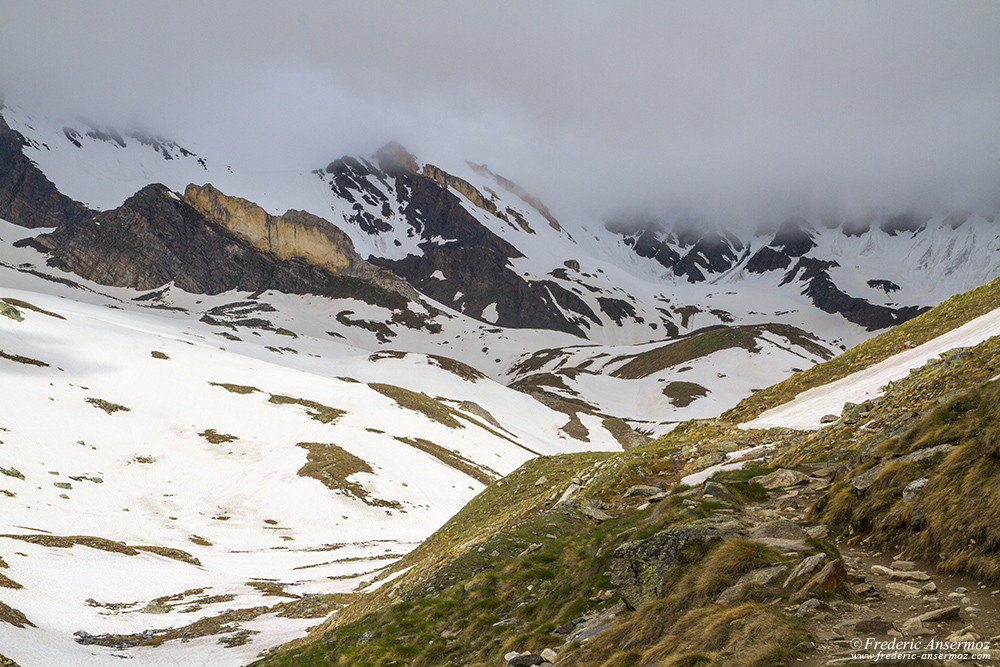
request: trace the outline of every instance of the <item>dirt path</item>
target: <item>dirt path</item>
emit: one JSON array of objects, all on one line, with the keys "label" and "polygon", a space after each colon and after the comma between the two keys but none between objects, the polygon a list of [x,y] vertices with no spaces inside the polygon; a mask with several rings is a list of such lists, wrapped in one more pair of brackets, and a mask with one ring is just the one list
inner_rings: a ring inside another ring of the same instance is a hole
[{"label": "dirt path", "polygon": [[[924,561],[909,561],[905,553],[883,553],[867,547],[863,540],[828,538],[840,551],[848,572],[848,582],[859,596],[855,602],[832,598],[785,608],[786,612],[800,616],[816,639],[814,648],[796,661],[806,667],[822,667],[837,665],[902,664],[885,658],[852,659],[852,655],[901,652],[913,649],[876,646],[875,642],[909,642],[921,654],[932,640],[940,642],[963,635],[958,641],[989,642],[990,648],[967,653],[988,654],[992,657],[911,664],[941,664],[971,667],[978,665],[1000,665],[1000,586],[991,586],[968,576],[947,575],[936,571],[935,564]],[[754,523],[786,518],[810,529],[805,519],[806,509],[828,488],[829,484],[814,478],[808,486],[779,493],[763,505],[745,507],[744,514]],[[932,618],[917,624],[910,619],[933,612]]]}]

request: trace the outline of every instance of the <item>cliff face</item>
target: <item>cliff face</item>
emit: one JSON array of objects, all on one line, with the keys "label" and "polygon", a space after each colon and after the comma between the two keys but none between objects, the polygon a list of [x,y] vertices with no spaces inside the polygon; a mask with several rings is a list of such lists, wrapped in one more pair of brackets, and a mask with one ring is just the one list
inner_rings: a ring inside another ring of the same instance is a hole
[{"label": "cliff face", "polygon": [[245,199],[225,195],[210,184],[199,186],[191,184],[185,190],[184,201],[207,219],[223,228],[251,246],[281,261],[302,261],[336,275],[363,279],[416,301],[418,294],[406,283],[388,272],[368,263],[358,255],[349,237],[341,230],[326,220],[304,211],[290,210],[280,216],[273,216],[257,205]]},{"label": "cliff face", "polygon": [[[279,218],[260,217],[249,202],[227,198],[213,189],[203,190],[197,198],[200,204],[247,235],[232,231],[184,201],[163,185],[155,184],[141,189],[119,208],[22,242],[50,255],[49,264],[102,284],[149,290],[172,282],[179,288],[192,293],[216,294],[231,290],[257,292],[271,289],[289,293],[310,293],[334,297],[353,297],[394,309],[404,308],[416,293],[397,278],[359,259],[348,242],[338,246],[329,241],[309,246],[308,239],[329,239],[318,227],[333,227],[317,218],[296,212]],[[326,258],[321,263],[293,252],[297,244],[311,248],[312,255]],[[290,242],[268,240],[272,239],[291,238]],[[339,230],[328,232],[337,239]],[[262,230],[263,237],[252,236]]]},{"label": "cliff face", "polygon": [[357,255],[349,238],[341,231],[323,219],[301,211],[289,211],[283,216],[272,216],[255,204],[244,199],[225,195],[209,184],[198,186],[192,184],[186,187],[183,200],[205,216],[259,249],[275,255],[279,259],[286,260],[298,257],[336,272],[345,272],[361,263],[361,258]]},{"label": "cliff face", "polygon": [[47,227],[56,227],[86,219],[92,216],[95,212],[59,192],[54,185],[21,151],[27,143],[23,136],[9,127],[0,114],[0,218],[21,226],[30,228]]}]

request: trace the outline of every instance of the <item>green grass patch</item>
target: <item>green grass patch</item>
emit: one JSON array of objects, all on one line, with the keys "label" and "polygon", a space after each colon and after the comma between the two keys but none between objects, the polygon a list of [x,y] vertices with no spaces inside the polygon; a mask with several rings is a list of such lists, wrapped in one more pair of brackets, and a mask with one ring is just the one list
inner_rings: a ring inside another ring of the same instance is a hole
[{"label": "green grass patch", "polygon": [[126,412],[131,410],[128,407],[107,401],[108,400],[93,397],[89,397],[84,400],[92,405],[105,411],[109,416],[117,412]]},{"label": "green grass patch", "polygon": [[[62,320],[65,320],[66,318],[56,313],[43,309],[32,304],[16,298],[4,297],[5,298],[0,298],[0,300],[10,306],[33,311],[51,317]],[[0,311],[1,313],[3,308],[0,304]]]},{"label": "green grass patch", "polygon": [[6,359],[13,362],[28,365],[40,367],[49,367],[48,363],[35,359],[21,355],[13,354],[0,350],[0,358]]},{"label": "green grass patch", "polygon": [[485,485],[489,484],[500,477],[499,473],[466,458],[454,451],[443,447],[423,438],[416,438],[395,436],[395,439],[432,456],[444,464],[468,476]]},{"label": "green grass patch", "polygon": [[921,344],[958,327],[994,309],[1000,301],[1000,278],[965,293],[954,296],[923,314],[862,343],[850,349],[831,360],[802,371],[769,388],[756,392],[722,415],[722,419],[737,423],[747,421],[772,408],[787,402],[805,390],[826,384],[866,368],[910,347]]},{"label": "green grass patch", "polygon": [[412,391],[395,385],[380,383],[369,383],[368,386],[375,391],[389,397],[401,407],[423,414],[429,418],[453,429],[464,428],[463,424],[457,420],[452,409],[448,406],[426,394]]},{"label": "green grass patch", "polygon": [[299,476],[314,478],[329,488],[342,494],[354,498],[374,507],[386,507],[397,508],[401,505],[396,501],[389,501],[373,497],[360,483],[347,479],[351,476],[360,473],[372,474],[373,470],[368,463],[334,444],[304,443],[296,444],[307,451],[307,463],[297,472]]},{"label": "green grass patch", "polygon": [[278,405],[298,405],[303,407],[310,418],[325,424],[333,423],[348,412],[343,410],[324,405],[315,401],[283,395],[270,395],[269,402]]}]

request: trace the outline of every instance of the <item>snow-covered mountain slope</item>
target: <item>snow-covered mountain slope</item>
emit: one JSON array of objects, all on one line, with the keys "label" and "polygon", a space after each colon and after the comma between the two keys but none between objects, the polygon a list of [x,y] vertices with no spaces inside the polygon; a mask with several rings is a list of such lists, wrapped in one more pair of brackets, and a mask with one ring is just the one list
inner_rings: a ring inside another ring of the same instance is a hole
[{"label": "snow-covered mountain slope", "polygon": [[0,417],[0,646],[22,664],[106,664],[128,655],[146,664],[241,664],[265,648],[300,634],[378,570],[429,534],[489,482],[538,454],[631,446],[685,418],[714,416],[754,390],[762,388],[948,296],[997,275],[998,224],[983,216],[888,219],[863,228],[804,221],[742,236],[701,226],[640,231],[565,217],[481,164],[434,166],[391,144],[369,158],[344,157],[320,169],[267,173],[249,170],[172,141],[75,121],[54,123],[7,106],[0,113],[16,134],[0,132],[0,201],[22,226],[0,223],[0,375],[6,405]]},{"label": "snow-covered mountain slope", "polygon": [[564,217],[512,182],[475,163],[440,166],[419,160],[392,143],[369,158],[345,156],[319,168],[306,164],[301,171],[250,169],[164,139],[149,141],[149,135],[98,129],[81,121],[60,122],[11,106],[0,110],[9,125],[27,138],[24,152],[63,192],[98,209],[112,209],[149,183],[158,182],[181,194],[189,183],[210,183],[223,192],[253,201],[274,216],[295,208],[323,217],[345,231],[362,257],[394,271],[427,296],[485,323],[511,327],[556,329],[601,344],[638,344],[717,324],[786,324],[806,330],[837,346],[854,345],[875,330],[901,322],[924,308],[995,277],[1000,270],[1000,226],[992,215],[884,213],[860,220],[831,221],[796,219],[753,229],[745,223],[728,232],[720,221],[681,219],[662,221]]},{"label": "snow-covered mountain slope", "polygon": [[872,366],[825,385],[813,388],[801,393],[792,400],[769,410],[754,419],[739,425],[744,428],[760,428],[781,427],[801,429],[816,429],[822,426],[824,417],[828,415],[840,415],[845,403],[861,403],[867,400],[876,399],[883,393],[887,384],[904,377],[913,369],[922,367],[929,361],[955,348],[972,347],[992,337],[1000,335],[1000,309],[996,309],[972,320],[925,343],[902,351]]},{"label": "snow-covered mountain slope", "polygon": [[787,325],[770,324],[737,326],[718,325],[667,341],[629,346],[576,346],[541,350],[524,356],[510,370],[512,385],[530,393],[564,401],[570,405],[583,403],[602,413],[620,416],[641,431],[659,435],[683,420],[713,417],[733,406],[752,392],[833,356],[835,352],[808,333]]},{"label": "snow-covered mountain slope", "polygon": [[[0,419],[0,502],[3,506],[0,545],[5,585],[0,608],[0,642],[6,656],[23,664],[117,664],[116,656],[132,656],[143,664],[243,664],[264,648],[297,636],[336,606],[336,594],[350,591],[429,534],[489,482],[537,454],[621,447],[597,417],[580,416],[589,436],[584,442],[561,431],[568,417],[447,358],[417,354],[372,354],[335,336],[249,322],[248,310],[266,316],[315,309],[311,298],[266,293],[249,303],[231,293],[211,296],[185,294],[174,288],[152,300],[126,288],[108,288],[44,268],[34,250],[8,245],[21,228],[3,224],[0,275],[0,381],[6,405]],[[359,310],[366,304],[344,298],[339,305]],[[220,318],[199,321],[200,313],[214,310]],[[220,324],[239,315],[243,325]]]}]

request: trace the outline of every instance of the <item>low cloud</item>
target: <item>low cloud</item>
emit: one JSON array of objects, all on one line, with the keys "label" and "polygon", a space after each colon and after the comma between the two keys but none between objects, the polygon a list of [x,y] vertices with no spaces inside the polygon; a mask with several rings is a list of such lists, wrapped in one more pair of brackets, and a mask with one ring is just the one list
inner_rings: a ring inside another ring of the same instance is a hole
[{"label": "low cloud", "polygon": [[864,3],[860,2],[507,3],[271,2],[63,2],[0,0],[0,90],[10,102],[116,124],[139,124],[258,169],[312,169],[346,153],[370,153],[387,140],[397,139],[421,157],[445,166],[466,159],[484,163],[542,196],[556,212],[596,217],[627,209],[687,211],[730,221],[800,213],[851,216],[878,209],[998,209],[1000,201],[1000,4],[989,2]]}]

